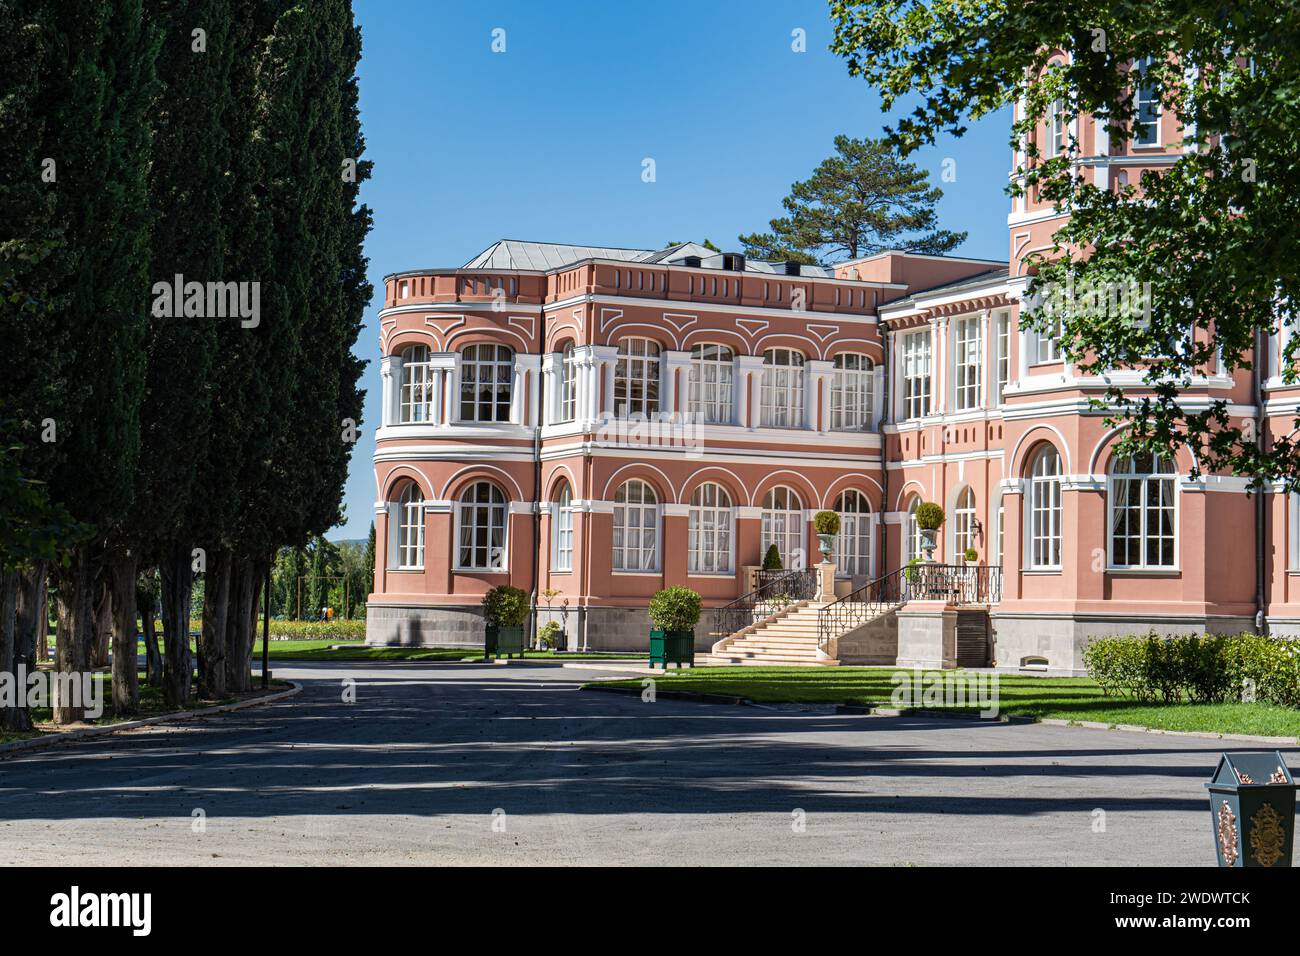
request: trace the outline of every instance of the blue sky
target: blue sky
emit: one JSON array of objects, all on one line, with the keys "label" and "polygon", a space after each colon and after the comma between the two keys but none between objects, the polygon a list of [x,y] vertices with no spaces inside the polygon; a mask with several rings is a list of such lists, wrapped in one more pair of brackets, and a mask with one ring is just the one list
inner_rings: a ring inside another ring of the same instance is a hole
[{"label": "blue sky", "polygon": [[[724,249],[736,248],[739,233],[764,229],[791,185],[833,152],[834,135],[878,136],[888,120],[874,91],[827,50],[833,31],[825,0],[602,2],[453,2],[449,0],[354,0],[364,39],[360,68],[362,120],[375,175],[361,193],[376,217],[366,248],[376,292],[356,351],[367,359],[365,433],[355,450],[346,491],[347,520],[329,538],[363,538],[368,532],[375,495],[371,460],[379,411],[377,315],[382,275],[403,269],[458,266],[499,237],[655,249],[671,241],[710,239]],[[941,226],[970,233],[956,254],[1005,259],[1009,117],[1005,112],[980,121],[961,139],[948,138],[913,157],[946,193],[939,206]],[[955,160],[956,182],[938,180],[944,159]],[[794,29],[806,30],[806,53],[792,52]],[[642,161],[655,160],[656,182],[642,182]],[[493,53],[493,30],[504,29],[505,53]]]}]

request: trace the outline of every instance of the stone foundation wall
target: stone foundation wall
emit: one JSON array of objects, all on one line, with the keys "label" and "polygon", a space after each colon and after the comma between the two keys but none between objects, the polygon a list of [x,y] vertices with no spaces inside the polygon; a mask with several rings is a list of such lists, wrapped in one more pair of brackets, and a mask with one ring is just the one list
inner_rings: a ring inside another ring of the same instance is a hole
[{"label": "stone foundation wall", "polygon": [[366,630],[366,643],[371,645],[392,646],[414,646],[460,648],[482,648],[484,644],[484,622],[480,605],[438,607],[389,605],[371,605],[367,607]]},{"label": "stone foundation wall", "polygon": [[865,666],[874,665],[893,666],[897,660],[899,644],[898,620],[895,612],[890,611],[839,637],[836,647],[838,657],[842,664]]}]

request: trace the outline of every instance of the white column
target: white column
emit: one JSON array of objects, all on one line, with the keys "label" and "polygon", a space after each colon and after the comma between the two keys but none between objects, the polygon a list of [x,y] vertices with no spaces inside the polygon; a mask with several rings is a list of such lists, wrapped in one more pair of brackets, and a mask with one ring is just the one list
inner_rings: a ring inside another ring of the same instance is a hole
[{"label": "white column", "polygon": [[449,352],[451,353],[437,353],[430,358],[442,372],[440,387],[443,393],[438,399],[438,424],[451,424],[460,421],[459,401],[461,378],[461,353]]},{"label": "white column", "polygon": [[541,373],[542,377],[540,402],[541,408],[541,424],[546,425],[555,423],[558,415],[558,376],[557,371],[563,360],[562,353],[549,353],[541,356]]},{"label": "white column", "polygon": [[752,409],[753,425],[748,427],[757,427],[759,422],[759,386],[763,363],[762,356],[740,355],[736,357],[736,421],[738,425],[746,426]]},{"label": "white column", "polygon": [[[618,351],[617,346],[591,346],[592,367],[591,372],[591,415],[593,420],[614,419],[616,410],[614,406],[614,383]],[[605,377],[603,387],[601,381],[601,372],[603,368]]]},{"label": "white column", "polygon": [[380,368],[382,388],[381,393],[381,427],[397,424],[400,420],[400,390],[401,374],[403,363],[400,355],[388,355],[381,359]]},{"label": "white column", "polygon": [[986,309],[980,313],[980,345],[978,358],[980,371],[980,392],[979,399],[981,409],[990,407],[990,398],[992,394],[990,386],[990,379],[996,376],[995,364],[990,360],[995,351],[990,347],[991,324],[990,319],[990,310]]},{"label": "white column", "polygon": [[931,365],[930,369],[931,383],[931,413],[946,413],[948,405],[946,398],[948,385],[947,364],[947,322],[946,317],[935,317],[930,320],[931,328]]},{"label": "white column", "polygon": [[[532,384],[537,380],[541,373],[542,356],[528,353],[516,353],[514,367],[511,402],[511,422],[528,427],[537,427],[539,419],[537,403],[531,399]],[[526,406],[529,412],[525,418],[523,410]]]},{"label": "white column", "polygon": [[445,398],[447,370],[439,368],[431,369],[432,406],[431,423],[435,425],[441,425],[445,423]]},{"label": "white column", "polygon": [[[813,360],[805,362],[806,377],[804,426],[810,429],[815,429],[824,434],[829,428],[830,421],[829,392],[828,388],[830,377],[833,373],[833,362],[826,360]],[[819,404],[821,408],[821,416],[818,420],[818,408]]]}]

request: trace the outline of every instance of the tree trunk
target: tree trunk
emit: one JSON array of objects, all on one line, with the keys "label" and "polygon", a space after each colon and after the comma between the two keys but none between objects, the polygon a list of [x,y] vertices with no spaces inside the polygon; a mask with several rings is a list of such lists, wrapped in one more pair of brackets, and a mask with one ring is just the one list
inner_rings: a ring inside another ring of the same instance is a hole
[{"label": "tree trunk", "polygon": [[0,569],[0,675],[12,682],[13,699],[8,707],[0,699],[0,728],[12,732],[28,729],[30,725],[25,711],[26,693],[25,673],[20,676],[18,666],[21,656],[19,649],[18,604],[21,576],[18,571]]},{"label": "tree trunk", "polygon": [[185,546],[173,544],[167,548],[160,562],[161,582],[161,613],[164,629],[164,644],[163,683],[164,699],[169,707],[179,707],[189,704],[191,696],[193,663],[189,645],[189,619],[192,585],[192,572],[189,549]]},{"label": "tree trunk", "polygon": [[255,572],[253,559],[242,557],[235,561],[231,584],[231,645],[227,662],[227,681],[229,690],[236,692],[248,691],[252,689],[251,672],[252,627],[255,614]]},{"label": "tree trunk", "polygon": [[135,591],[138,559],[133,553],[115,554],[110,566],[114,624],[112,638],[112,695],[114,716],[138,713],[139,708],[138,662]]},{"label": "tree trunk", "polygon": [[93,668],[107,667],[109,661],[109,650],[113,627],[113,592],[110,574],[106,568],[98,582],[94,612],[93,635],[89,658]]},{"label": "tree trunk", "polygon": [[41,561],[35,563],[31,569],[20,574],[17,604],[17,653],[30,671],[38,660],[48,660],[48,621],[46,597],[47,562]]},{"label": "tree trunk", "polygon": [[[60,573],[57,605],[56,672],[71,675],[79,685],[87,671],[87,654],[91,641],[95,574],[89,545],[82,544],[73,549],[67,567]],[[69,688],[65,681],[53,680],[53,718],[58,725],[83,721],[86,701],[76,696],[66,699]]]},{"label": "tree trunk", "polygon": [[202,666],[200,673],[203,691],[210,698],[225,697],[228,688],[227,671],[227,656],[230,649],[228,640],[231,586],[232,560],[231,551],[224,549],[214,549],[211,554],[205,579],[202,633],[200,642]]},{"label": "tree trunk", "polygon": [[161,687],[163,666],[154,624],[156,610],[153,592],[137,589],[136,594],[136,605],[140,617],[146,652],[146,683],[152,687]]}]

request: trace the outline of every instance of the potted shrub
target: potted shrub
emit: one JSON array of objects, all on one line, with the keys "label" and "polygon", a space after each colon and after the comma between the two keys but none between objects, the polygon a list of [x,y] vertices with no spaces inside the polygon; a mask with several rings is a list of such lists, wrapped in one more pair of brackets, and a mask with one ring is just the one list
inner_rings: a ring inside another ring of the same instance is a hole
[{"label": "potted shrub", "polygon": [[524,627],[530,611],[528,594],[519,588],[507,585],[492,587],[483,597],[482,604],[485,623],[485,646],[484,657],[518,654],[522,656],[524,648]]},{"label": "potted shrub", "polygon": [[945,514],[941,506],[933,502],[923,502],[916,507],[915,520],[921,534],[923,547],[928,562],[933,562],[933,553],[937,545],[937,532],[945,520]]},{"label": "potted shrub", "polygon": [[559,643],[559,638],[562,633],[559,623],[553,620],[549,620],[538,629],[538,643],[541,649],[551,651],[558,649]]},{"label": "potted shrub", "polygon": [[766,571],[778,571],[783,570],[783,566],[778,547],[776,543],[771,543],[766,552],[762,563],[761,570]]},{"label": "potted shrub", "polygon": [[830,562],[834,538],[840,532],[840,517],[836,512],[828,510],[817,511],[813,518],[813,523],[818,539],[823,562]]},{"label": "potted shrub", "polygon": [[675,586],[658,591],[650,600],[648,610],[653,627],[650,633],[649,664],[651,668],[658,662],[666,671],[667,663],[675,663],[680,667],[684,663],[694,664],[694,629],[701,615],[701,599],[698,593],[686,587]]},{"label": "potted shrub", "polygon": [[978,562],[978,552],[973,548],[967,548],[964,553],[964,557],[966,562],[973,565]]}]

